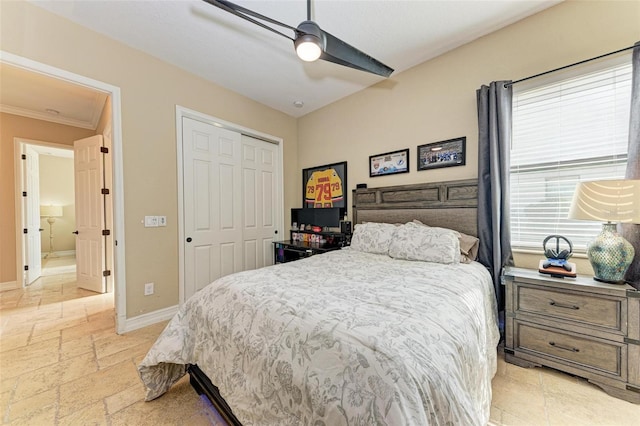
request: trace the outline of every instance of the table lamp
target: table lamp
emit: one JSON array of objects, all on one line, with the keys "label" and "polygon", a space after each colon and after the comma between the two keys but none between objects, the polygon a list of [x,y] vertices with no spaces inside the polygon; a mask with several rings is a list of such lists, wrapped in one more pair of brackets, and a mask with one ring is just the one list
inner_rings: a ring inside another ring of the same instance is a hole
[{"label": "table lamp", "polygon": [[49,251],[45,258],[56,257],[54,251],[53,245],[53,241],[54,237],[52,229],[55,222],[55,217],[63,217],[63,210],[62,206],[51,205],[47,206],[40,206],[40,217],[47,217],[47,221],[50,226],[49,239],[50,243],[49,247]]},{"label": "table lamp", "polygon": [[634,257],[634,247],[617,232],[617,223],[640,223],[640,180],[601,180],[599,181],[582,182],[577,185],[568,217],[572,219],[598,221],[603,222],[602,232],[590,243],[587,249],[587,255],[594,271],[594,279],[602,282],[620,284],[624,283],[624,276]]}]

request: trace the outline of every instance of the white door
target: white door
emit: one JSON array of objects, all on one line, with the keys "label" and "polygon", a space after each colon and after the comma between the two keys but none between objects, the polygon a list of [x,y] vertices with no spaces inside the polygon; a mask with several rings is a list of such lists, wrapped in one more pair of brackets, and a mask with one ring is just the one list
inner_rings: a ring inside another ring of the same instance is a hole
[{"label": "white door", "polygon": [[27,233],[23,234],[24,238],[24,251],[26,256],[22,257],[27,260],[26,280],[25,281],[26,285],[30,285],[41,276],[42,271],[41,258],[40,210],[39,205],[40,196],[39,193],[39,154],[31,147],[25,144],[25,159],[23,162],[24,183],[23,187],[26,192],[27,196],[23,198],[23,214],[25,226]]},{"label": "white door", "polygon": [[240,134],[192,119],[183,117],[182,122],[184,202],[184,234],[185,300],[202,288],[221,276],[242,270],[242,218],[241,153]]},{"label": "white door", "polygon": [[105,228],[105,211],[102,190],[104,186],[104,154],[100,151],[103,144],[102,135],[97,135],[74,142],[74,164],[76,223],[77,229],[76,246],[77,282],[79,287],[101,293],[106,291],[106,280],[102,273],[105,269],[105,238],[101,233]]},{"label": "white door", "polygon": [[278,232],[276,224],[278,216],[277,207],[278,194],[276,185],[277,167],[277,145],[244,135],[242,135],[242,168],[243,172],[242,181],[243,211],[243,254],[245,270],[261,268],[265,266],[272,265],[274,260],[272,243]]}]

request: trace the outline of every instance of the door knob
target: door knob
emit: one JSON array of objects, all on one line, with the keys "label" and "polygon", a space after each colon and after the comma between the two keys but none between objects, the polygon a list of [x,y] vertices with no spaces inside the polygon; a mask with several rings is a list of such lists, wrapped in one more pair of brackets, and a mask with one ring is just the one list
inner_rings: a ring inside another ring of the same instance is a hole
[{"label": "door knob", "polygon": [[44,229],[43,228],[39,228],[39,232],[42,232]]},{"label": "door knob", "polygon": [[278,230],[275,230],[274,233],[277,234],[278,234]]},{"label": "door knob", "polygon": [[77,235],[80,233],[77,231],[78,230],[72,232],[72,233]]},{"label": "door knob", "polygon": [[190,238],[189,236],[186,240],[187,242],[191,242],[192,240],[191,236]]}]

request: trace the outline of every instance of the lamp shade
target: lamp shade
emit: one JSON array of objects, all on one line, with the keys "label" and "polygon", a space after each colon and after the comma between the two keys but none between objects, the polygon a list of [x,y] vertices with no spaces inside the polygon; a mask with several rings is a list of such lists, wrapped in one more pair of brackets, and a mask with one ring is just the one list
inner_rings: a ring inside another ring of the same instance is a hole
[{"label": "lamp shade", "polygon": [[62,217],[63,215],[63,210],[62,206],[50,205],[46,206],[40,206],[40,216],[47,217]]},{"label": "lamp shade", "polygon": [[582,182],[577,185],[568,217],[572,219],[619,223],[640,223],[640,180],[603,180],[599,181]]}]

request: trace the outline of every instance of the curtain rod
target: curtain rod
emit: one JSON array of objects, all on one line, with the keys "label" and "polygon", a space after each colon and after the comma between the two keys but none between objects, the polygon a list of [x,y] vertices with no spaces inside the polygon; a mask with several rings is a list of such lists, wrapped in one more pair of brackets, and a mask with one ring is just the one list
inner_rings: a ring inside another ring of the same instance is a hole
[{"label": "curtain rod", "polygon": [[622,52],[628,50],[632,49],[637,46],[634,45],[611,52],[598,56],[571,64],[537,74],[514,81],[510,83],[505,83],[503,87],[508,87],[518,83],[548,74],[569,68],[575,66],[588,62],[599,59]]}]

